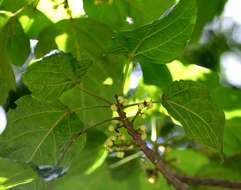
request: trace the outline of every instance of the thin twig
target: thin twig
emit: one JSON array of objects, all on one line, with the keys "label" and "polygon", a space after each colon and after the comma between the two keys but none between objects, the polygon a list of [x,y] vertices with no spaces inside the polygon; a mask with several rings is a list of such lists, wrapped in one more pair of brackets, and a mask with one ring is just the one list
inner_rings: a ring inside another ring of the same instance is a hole
[{"label": "thin twig", "polygon": [[108,105],[98,105],[100,106],[96,106],[84,107],[76,108],[71,110],[71,112],[76,112],[88,110],[92,110],[98,108],[110,108],[110,106]]},{"label": "thin twig", "polygon": [[113,103],[108,100],[104,98],[94,94],[94,93],[91,92],[85,89],[81,86],[79,85],[77,85],[78,88],[85,93],[93,97],[95,97],[95,98],[100,100],[108,104],[109,105],[113,105],[111,104]]},{"label": "thin twig", "polygon": [[[123,109],[130,108],[128,107],[139,106],[137,105],[142,104],[146,103],[146,101],[142,101],[144,102],[141,102],[130,104],[123,106]],[[152,101],[153,104],[157,104],[161,103],[161,101]]]},{"label": "thin twig", "polygon": [[69,150],[70,148],[74,143],[81,135],[86,133],[89,130],[93,128],[97,127],[114,120],[119,120],[118,116],[113,118],[104,120],[103,121],[88,127],[84,129],[82,129],[72,135],[68,143],[64,146],[62,151],[57,162],[57,165],[60,165],[62,162],[64,158],[64,157]]}]

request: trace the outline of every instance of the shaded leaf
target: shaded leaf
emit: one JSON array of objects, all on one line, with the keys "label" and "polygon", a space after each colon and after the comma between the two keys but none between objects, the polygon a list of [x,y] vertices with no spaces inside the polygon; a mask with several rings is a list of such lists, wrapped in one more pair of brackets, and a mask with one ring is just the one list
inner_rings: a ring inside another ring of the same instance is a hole
[{"label": "shaded leaf", "polygon": [[[8,125],[2,136],[0,138],[1,147],[0,148],[0,155],[13,159],[21,161],[33,161],[37,165],[52,165],[56,164],[63,147],[69,140],[72,135],[83,127],[82,123],[78,119],[75,114],[71,114],[62,104],[57,101],[49,103],[39,101],[29,96],[24,96],[17,101],[17,108],[8,112]],[[72,148],[64,158],[64,164],[68,165],[73,156],[79,153],[84,143],[84,135],[70,148]]]},{"label": "shaded leaf", "polygon": [[11,90],[15,90],[15,79],[14,74],[11,67],[11,59],[9,56],[7,48],[6,40],[5,35],[7,35],[3,33],[3,29],[6,24],[7,23],[10,16],[9,14],[5,13],[1,13],[0,16],[0,50],[1,48],[0,55],[0,59],[1,57],[0,64],[0,87],[1,91],[0,96],[0,105],[2,105],[5,103],[8,96],[9,91]]},{"label": "shaded leaf", "polygon": [[175,7],[171,9],[158,20],[157,20],[152,23],[132,31],[123,32],[117,35],[114,40],[114,53],[124,53],[131,58],[144,59],[148,60],[154,63],[166,63],[171,61],[179,56],[191,36],[193,28],[195,23],[196,13],[196,7],[195,0],[181,0]]},{"label": "shaded leaf", "polygon": [[12,188],[16,186],[32,182],[37,176],[36,174],[29,164],[26,164],[13,161],[1,158],[0,159],[0,189],[3,190]]},{"label": "shaded leaf", "polygon": [[82,77],[86,74],[87,70],[92,63],[88,60],[82,60],[80,63],[69,54],[59,53],[60,54],[55,54],[44,58],[37,62],[29,66],[27,70],[24,74],[23,79],[24,82],[32,92],[33,96],[45,100],[50,101],[48,100],[53,100],[59,97],[66,91],[72,88],[81,82]]},{"label": "shaded leaf", "polygon": [[1,12],[0,15],[1,19],[0,30],[0,44],[1,50],[5,50],[11,60],[11,63],[17,65],[22,65],[26,60],[30,52],[30,45],[28,37],[25,34],[23,30],[16,17],[12,16],[10,13],[6,12]]},{"label": "shaded leaf", "polygon": [[159,87],[163,90],[172,82],[172,77],[170,72],[166,66],[167,65],[154,64],[147,62],[141,62],[141,66],[143,74],[144,82],[146,84],[151,85],[155,85]]},{"label": "shaded leaf", "polygon": [[208,88],[200,83],[191,81],[176,81],[170,86],[163,96],[163,104],[166,109],[170,115],[182,124],[188,136],[193,139],[200,143],[204,144],[211,147],[215,149],[219,152],[222,152],[223,142],[223,135],[224,131],[225,119],[224,113],[213,101],[209,92]]},{"label": "shaded leaf", "polygon": [[52,50],[57,48],[62,51],[67,52],[71,52],[79,61],[83,58],[89,57],[96,60],[103,60],[105,56],[109,49],[111,42],[111,31],[106,26],[94,21],[87,18],[79,18],[81,19],[64,20],[57,23],[47,28],[41,32],[38,38],[39,42],[36,51],[37,57],[42,56]]}]

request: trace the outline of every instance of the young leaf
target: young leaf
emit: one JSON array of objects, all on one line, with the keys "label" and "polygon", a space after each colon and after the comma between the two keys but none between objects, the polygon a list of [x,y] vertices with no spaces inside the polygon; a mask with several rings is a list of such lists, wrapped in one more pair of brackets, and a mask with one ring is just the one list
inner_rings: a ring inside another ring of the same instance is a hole
[{"label": "young leaf", "polygon": [[167,110],[169,114],[183,125],[185,131],[189,137],[195,140],[200,143],[204,144],[211,147],[215,149],[221,153],[223,145],[223,135],[224,131],[225,119],[224,113],[213,101],[210,95],[208,88],[201,84],[197,82],[189,81],[177,81],[170,85],[170,86],[164,94],[163,97],[163,105]]},{"label": "young leaf", "polygon": [[155,21],[152,23],[132,31],[123,32],[117,35],[114,40],[114,53],[124,53],[132,58],[141,59],[146,59],[154,63],[166,63],[171,61],[177,57],[181,52],[187,43],[192,33],[196,18],[196,5],[195,0],[180,0],[178,4],[174,8],[170,9],[168,13],[164,14],[160,19]]},{"label": "young leaf", "polygon": [[60,50],[66,52],[70,52],[80,61],[84,56],[85,58],[88,56],[93,59],[98,60],[103,60],[103,59],[108,51],[111,44],[111,37],[112,33],[110,29],[104,25],[92,20],[88,18],[79,18],[81,19],[64,20],[52,25],[41,32],[38,39],[39,41],[36,51],[36,55],[39,57],[47,53],[57,47]]},{"label": "young leaf", "polygon": [[[24,96],[16,102],[17,104],[17,108],[9,112],[8,117],[8,125],[2,136],[0,138],[0,156],[8,156],[8,158],[25,162],[28,161],[32,161],[37,165],[52,165],[56,163],[65,145],[69,141],[73,134],[81,129],[83,125],[75,114],[71,114],[69,110],[58,101],[49,103],[39,101],[29,96]],[[78,154],[83,146],[85,139],[82,135],[73,145],[64,158],[63,164],[68,164],[74,155]]]},{"label": "young leaf", "polygon": [[69,54],[60,53],[56,54],[44,58],[37,62],[31,65],[27,70],[23,77],[24,82],[32,92],[33,96],[45,100],[53,100],[57,98],[63,94],[63,92],[72,88],[77,84],[79,84],[84,75],[86,74],[87,70],[92,63],[88,60],[82,60],[80,63]]},{"label": "young leaf", "polygon": [[0,189],[3,190],[12,188],[19,185],[30,183],[34,180],[37,176],[33,169],[29,164],[21,163],[9,160],[2,158],[0,158]]}]

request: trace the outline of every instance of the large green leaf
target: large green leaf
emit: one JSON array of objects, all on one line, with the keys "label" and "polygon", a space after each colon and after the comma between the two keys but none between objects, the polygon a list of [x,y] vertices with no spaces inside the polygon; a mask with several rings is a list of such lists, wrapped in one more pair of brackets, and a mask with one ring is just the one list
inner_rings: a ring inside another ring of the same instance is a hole
[{"label": "large green leaf", "polygon": [[[39,101],[29,96],[25,96],[17,101],[17,108],[8,112],[8,125],[2,136],[0,138],[0,155],[13,159],[21,161],[33,161],[36,165],[56,164],[57,161],[64,146],[75,132],[80,130],[83,126],[75,114],[70,113],[70,112],[67,108],[57,101],[49,103]],[[83,146],[85,138],[83,136],[77,140],[71,148],[67,155],[64,157],[63,164],[68,165],[73,156],[80,153],[79,152]]]},{"label": "large green leaf", "polygon": [[196,7],[195,0],[181,0],[177,5],[159,19],[150,24],[136,29],[136,30],[124,32],[117,34],[114,40],[114,52],[119,53],[124,53],[131,58],[146,59],[154,63],[164,63],[169,62],[177,57],[182,51],[191,36],[195,22],[196,14]]},{"label": "large green leaf", "polygon": [[[101,63],[97,62],[93,63],[86,74],[82,79],[80,85],[79,85],[71,90],[65,92],[61,98],[62,103],[69,106],[72,109],[84,108],[102,105],[105,105],[106,103],[84,91],[88,91],[97,96],[105,98],[111,102],[115,102],[114,96],[115,94],[122,95],[123,70],[123,66],[126,61],[126,59],[122,57],[118,56],[113,56],[111,55],[107,57],[106,61]],[[111,111],[108,107],[106,108],[98,108],[86,110],[82,110],[80,109],[77,113],[81,120],[86,124],[92,125],[105,119],[111,118]]]},{"label": "large green leaf", "polygon": [[29,183],[33,181],[36,177],[36,174],[30,165],[9,160],[1,158],[0,159],[0,189],[3,190],[7,189],[12,188],[19,185]]},{"label": "large green leaf", "polygon": [[[129,28],[135,28],[142,25],[146,24],[158,18],[166,9],[170,8],[170,6],[174,4],[175,0],[156,0],[152,1],[148,0],[134,0],[130,1],[126,0],[104,1],[98,2],[94,0],[84,0],[84,8],[86,13],[89,17],[106,24],[110,27],[116,30],[121,30]],[[128,18],[132,20],[133,23],[129,24],[127,21]]]},{"label": "large green leaf", "polygon": [[47,53],[57,47],[60,51],[61,50],[65,52],[70,52],[79,60],[87,56],[96,60],[103,60],[108,52],[111,42],[111,30],[104,25],[101,24],[88,18],[79,18],[81,19],[64,20],[52,25],[41,32],[38,39],[39,41],[36,51],[37,56],[41,56]]},{"label": "large green leaf", "polygon": [[69,54],[59,53],[44,58],[28,67],[28,68],[23,77],[23,80],[30,90],[35,97],[49,101],[49,100],[53,100],[57,98],[62,95],[65,91],[70,89],[74,87],[75,85],[80,83],[82,78],[86,73],[88,68],[91,64],[91,61],[87,60],[82,60],[80,63]]},{"label": "large green leaf", "polygon": [[215,149],[221,153],[223,146],[223,135],[224,131],[225,119],[224,113],[213,101],[209,92],[208,88],[200,83],[191,81],[176,81],[170,86],[163,96],[163,104],[166,109],[170,115],[182,124],[188,136],[189,137],[201,143],[211,147]]}]

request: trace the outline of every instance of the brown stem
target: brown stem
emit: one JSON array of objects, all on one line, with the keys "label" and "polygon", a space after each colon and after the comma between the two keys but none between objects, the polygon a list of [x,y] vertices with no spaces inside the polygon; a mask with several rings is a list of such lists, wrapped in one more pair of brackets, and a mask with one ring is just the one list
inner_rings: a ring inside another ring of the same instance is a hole
[{"label": "brown stem", "polygon": [[126,114],[123,110],[123,108],[121,104],[120,104],[117,99],[117,106],[118,108],[117,113],[118,111],[120,121],[122,122],[127,131],[132,137],[135,143],[144,153],[149,160],[156,166],[157,170],[163,174],[163,175],[167,180],[170,183],[178,190],[185,190],[187,189],[187,185],[178,179],[175,174],[165,163],[159,156],[158,154],[151,149],[147,147],[145,143],[141,138],[140,134],[136,131],[134,129],[132,122],[127,118]]},{"label": "brown stem", "polygon": [[155,166],[158,171],[161,172],[168,182],[174,186],[176,190],[185,190],[188,188],[188,184],[196,186],[215,186],[228,188],[235,189],[241,189],[241,181],[237,181],[225,180],[209,178],[203,178],[187,176],[177,173],[176,173],[170,168],[166,162],[162,160],[160,156],[154,151],[146,146],[146,142],[141,139],[141,135],[134,129],[133,122],[129,120],[124,111],[125,107],[121,104],[118,101],[118,99],[116,95],[117,106],[117,110],[119,117],[119,119],[127,130],[129,134],[133,139],[135,144],[142,150],[145,155]]},{"label": "brown stem", "polygon": [[228,188],[235,189],[241,189],[241,182],[239,181],[223,180],[219,179],[207,178],[201,178],[197,177],[185,176],[180,174],[176,174],[177,178],[183,182],[196,186],[216,186]]}]

